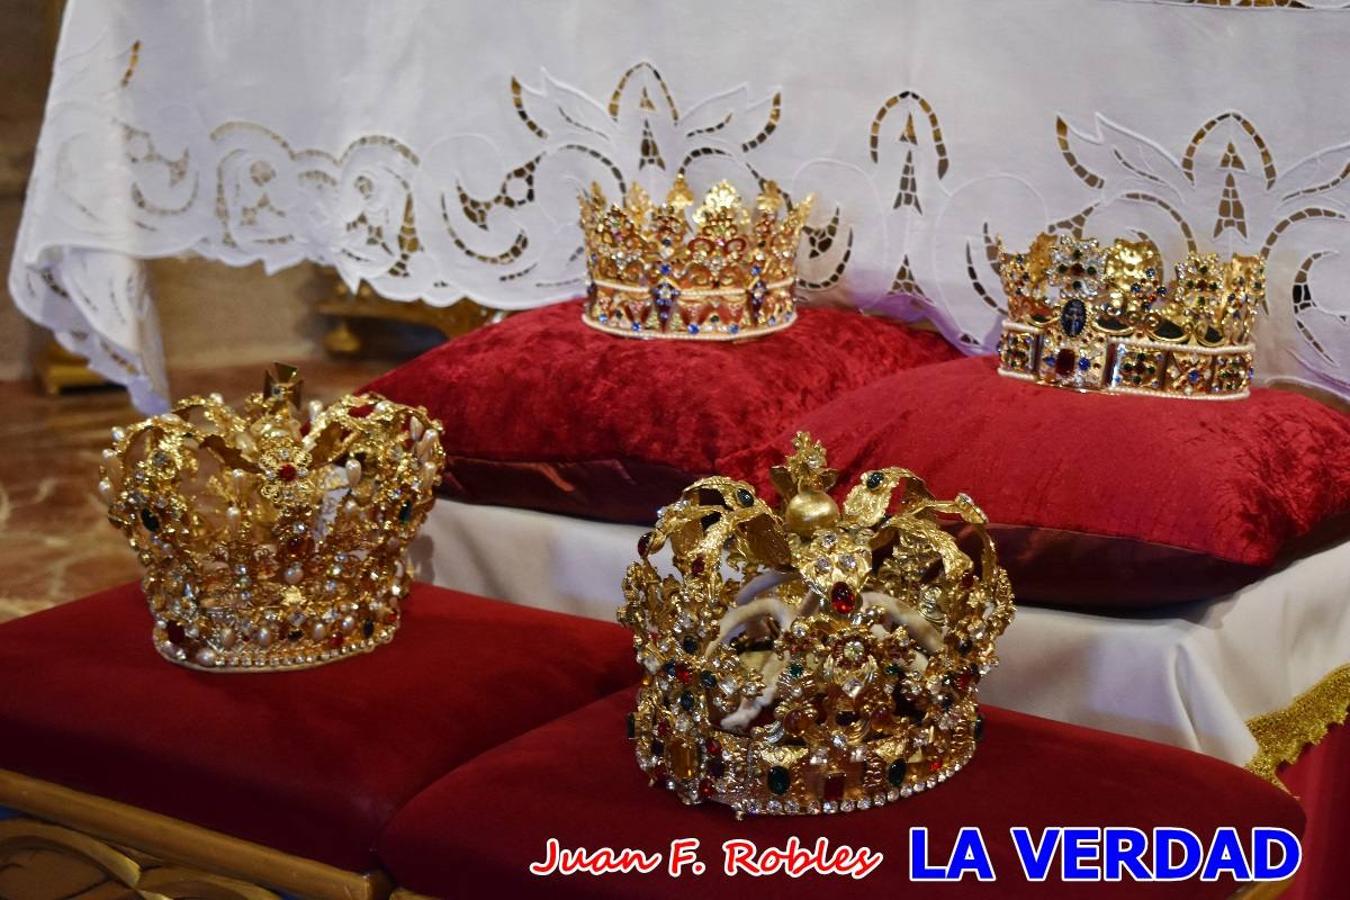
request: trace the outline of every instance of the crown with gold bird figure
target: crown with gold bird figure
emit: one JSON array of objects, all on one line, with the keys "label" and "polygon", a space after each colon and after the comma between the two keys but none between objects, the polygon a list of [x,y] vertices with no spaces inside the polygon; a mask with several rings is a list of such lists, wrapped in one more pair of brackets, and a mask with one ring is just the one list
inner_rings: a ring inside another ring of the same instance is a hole
[{"label": "crown with gold bird figure", "polygon": [[1215,253],[1190,253],[1168,283],[1160,254],[1151,242],[1117,240],[1105,248],[1095,240],[1042,233],[1026,252],[1007,253],[999,242],[999,268],[1009,307],[999,344],[1000,374],[1051,385],[1089,391],[1200,399],[1238,399],[1249,395],[1254,348],[1250,338],[1254,319],[1265,301],[1264,260],[1257,256],[1236,256],[1224,261]]},{"label": "crown with gold bird figure", "polygon": [[636,184],[629,188],[622,205],[610,204],[597,184],[579,198],[587,258],[588,284],[583,319],[588,325],[615,335],[645,338],[675,338],[724,341],[748,338],[787,328],[795,319],[796,256],[800,234],[813,198],[807,197],[780,216],[785,197],[774,182],[765,182],[752,213],[744,207],[736,189],[726,180],[713,186],[692,214],[692,226],[685,213],[695,201],[682,175],[677,175],[664,203],[658,205]]},{"label": "crown with gold bird figure", "polygon": [[278,365],[266,378],[262,393],[249,396],[239,412],[226,405],[219,395],[183,399],[169,412],[113,431],[113,446],[104,452],[99,489],[112,523],[124,532],[145,569],[143,587],[154,621],[153,642],[165,659],[190,667],[214,671],[259,671],[306,668],[367,651],[391,640],[400,622],[400,605],[410,586],[407,549],[430,508],[443,463],[437,423],[422,409],[399,405],[375,395],[348,396],[326,407],[316,401],[301,406],[301,381],[295,369]]},{"label": "crown with gold bird figure", "polygon": [[[997,664],[993,645],[1013,617],[1013,595],[978,507],[964,494],[951,501],[935,500],[917,476],[901,467],[866,471],[840,507],[828,493],[837,479],[820,444],[799,432],[792,455],[769,473],[784,502],[780,510],[770,506],[746,483],[719,476],[692,483],[638,542],[639,560],[628,568],[619,619],[633,631],[636,657],[646,671],[629,724],[638,764],[654,783],[671,789],[686,803],[720,802],[743,814],[815,814],[869,809],[935,786],[961,769],[974,753],[984,725],[977,704],[978,682]],[[972,559],[942,524],[965,523],[972,531]]]}]

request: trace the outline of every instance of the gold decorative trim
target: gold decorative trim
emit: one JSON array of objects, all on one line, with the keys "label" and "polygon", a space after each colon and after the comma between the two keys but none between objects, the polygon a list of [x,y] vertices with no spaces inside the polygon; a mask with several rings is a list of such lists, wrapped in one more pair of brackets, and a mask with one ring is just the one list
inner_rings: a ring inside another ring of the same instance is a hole
[{"label": "gold decorative trim", "polygon": [[67,857],[67,864],[79,860],[123,884],[151,895],[238,900],[269,900],[278,893],[336,900],[385,900],[393,886],[385,872],[354,873],[134,807],[0,769],[0,805],[45,821],[20,818],[0,822],[0,871],[18,848],[39,849]]},{"label": "gold decorative trim", "polygon": [[1249,719],[1247,725],[1258,746],[1258,752],[1246,766],[1248,770],[1265,779],[1282,786],[1277,775],[1279,767],[1296,761],[1306,746],[1318,743],[1333,725],[1344,723],[1350,710],[1350,664],[1335,669],[1283,709]]}]

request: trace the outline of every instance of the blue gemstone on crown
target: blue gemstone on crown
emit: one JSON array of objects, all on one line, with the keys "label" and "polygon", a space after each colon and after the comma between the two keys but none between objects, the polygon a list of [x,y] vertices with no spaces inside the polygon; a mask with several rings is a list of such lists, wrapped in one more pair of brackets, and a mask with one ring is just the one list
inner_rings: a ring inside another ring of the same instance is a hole
[{"label": "blue gemstone on crown", "polygon": [[1070,337],[1076,337],[1082,332],[1086,324],[1086,308],[1083,302],[1076,298],[1071,298],[1064,305],[1061,311],[1060,322],[1063,332]]}]

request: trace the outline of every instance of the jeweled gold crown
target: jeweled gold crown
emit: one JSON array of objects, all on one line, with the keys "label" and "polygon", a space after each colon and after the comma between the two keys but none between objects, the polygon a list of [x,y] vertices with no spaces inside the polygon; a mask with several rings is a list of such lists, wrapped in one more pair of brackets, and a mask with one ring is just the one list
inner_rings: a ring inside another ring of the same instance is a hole
[{"label": "jeweled gold crown", "polygon": [[[634,631],[637,660],[647,669],[630,724],[638,763],[654,782],[674,790],[684,802],[718,801],[743,814],[809,814],[868,809],[932,787],[955,773],[971,758],[983,727],[976,700],[978,682],[996,663],[994,644],[1013,616],[1012,591],[984,527],[985,517],[968,497],[936,501],[915,474],[897,467],[869,471],[850,492],[841,509],[827,493],[836,480],[820,444],[799,433],[792,457],[769,473],[786,503],[780,513],[769,507],[748,484],[718,476],[693,483],[638,543],[639,560],[627,570],[620,620]],[[941,525],[947,519],[971,525],[979,550],[976,564]]]},{"label": "jeweled gold crown", "polygon": [[745,209],[735,188],[728,181],[715,184],[692,215],[693,229],[685,215],[695,199],[680,174],[662,205],[655,205],[638,184],[630,188],[622,206],[610,205],[598,185],[581,196],[581,224],[585,237],[589,281],[583,319],[587,324],[613,334],[638,337],[731,340],[751,337],[786,328],[795,318],[796,253],[801,229],[810,209],[810,196],[779,217],[784,199],[776,184],[767,181],[752,214]]},{"label": "jeweled gold crown", "polygon": [[1237,399],[1249,395],[1254,347],[1250,341],[1254,317],[1264,302],[1264,261],[1258,256],[1235,256],[1225,262],[1216,254],[1190,253],[1167,284],[1160,255],[1152,243],[1119,240],[1103,249],[1096,240],[1040,234],[1026,253],[1005,253],[1000,243],[1000,272],[1009,312],[999,344],[1000,374],[1073,389],[1203,399]]},{"label": "jeweled gold crown", "polygon": [[302,409],[297,371],[278,365],[277,376],[267,375],[263,393],[250,396],[238,413],[216,396],[182,399],[171,412],[113,432],[113,448],[104,451],[100,489],[113,523],[124,531],[146,570],[142,583],[154,620],[153,642],[163,657],[183,665],[216,671],[250,671],[307,668],[372,649],[392,639],[400,621],[400,602],[411,584],[405,552],[430,507],[443,462],[437,423],[424,412],[371,395],[346,397],[326,408],[314,401]]}]

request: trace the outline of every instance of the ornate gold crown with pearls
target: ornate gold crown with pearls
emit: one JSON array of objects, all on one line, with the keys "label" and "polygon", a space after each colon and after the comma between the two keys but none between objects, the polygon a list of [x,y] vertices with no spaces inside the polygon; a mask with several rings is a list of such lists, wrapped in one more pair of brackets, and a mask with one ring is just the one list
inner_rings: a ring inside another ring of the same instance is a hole
[{"label": "ornate gold crown with pearls", "polygon": [[99,488],[113,524],[124,531],[146,570],[142,583],[154,620],[153,642],[163,657],[186,666],[215,671],[252,671],[306,668],[372,649],[392,639],[400,621],[400,603],[411,583],[405,553],[431,505],[444,458],[435,421],[424,412],[371,395],[344,398],[326,408],[315,401],[301,408],[301,382],[294,369],[280,365],[238,413],[216,396],[182,399],[171,412],[113,431],[113,447],[105,451]]},{"label": "ornate gold crown with pearls", "polygon": [[1119,240],[1103,249],[1096,240],[1040,234],[1025,253],[1005,253],[1000,242],[1000,272],[1009,312],[999,344],[1000,374],[1072,389],[1202,399],[1236,399],[1248,396],[1252,373],[1251,327],[1258,308],[1264,304],[1264,261],[1258,256],[1235,256],[1224,262],[1215,254],[1190,253],[1169,284],[1157,249],[1150,243]]},{"label": "ornate gold crown with pearls", "polygon": [[796,255],[800,232],[811,206],[810,196],[779,217],[784,198],[775,183],[767,181],[756,202],[753,216],[745,209],[735,188],[725,180],[713,186],[693,215],[693,231],[685,215],[695,198],[679,174],[663,205],[655,205],[638,184],[630,188],[622,206],[610,205],[598,185],[581,196],[581,224],[585,238],[589,281],[583,319],[588,325],[613,334],[636,337],[735,340],[785,329],[795,318]]},{"label": "ornate gold crown with pearls", "polygon": [[[743,814],[812,814],[868,809],[934,786],[954,774],[971,758],[983,727],[976,700],[978,682],[996,663],[994,644],[1013,616],[1012,591],[984,526],[986,518],[968,497],[936,501],[917,476],[900,467],[870,470],[850,492],[841,510],[828,493],[836,478],[820,445],[803,432],[795,438],[795,453],[770,473],[786,504],[775,512],[746,483],[716,476],[693,483],[638,543],[639,559],[627,571],[619,619],[634,631],[637,660],[647,669],[629,727],[639,765],[655,783],[673,789],[684,802],[718,801]],[[979,558],[975,563],[941,525],[947,519],[971,525]]]}]

